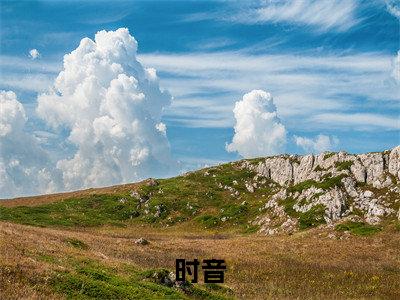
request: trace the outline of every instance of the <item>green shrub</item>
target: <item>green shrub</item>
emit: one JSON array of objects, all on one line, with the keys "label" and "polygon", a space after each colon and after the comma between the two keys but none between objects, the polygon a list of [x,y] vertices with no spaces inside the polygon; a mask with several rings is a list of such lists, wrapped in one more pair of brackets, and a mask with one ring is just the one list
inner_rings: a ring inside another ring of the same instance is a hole
[{"label": "green shrub", "polygon": [[335,155],[335,152],[328,152],[330,153],[326,153],[324,156],[324,160],[329,159],[327,158],[331,157]]},{"label": "green shrub", "polygon": [[302,191],[307,189],[313,186],[316,188],[320,188],[324,190],[328,190],[336,186],[342,186],[342,182],[341,181],[345,176],[344,174],[334,177],[330,177],[328,173],[323,179],[323,181],[319,182],[318,182],[314,180],[308,180],[304,181],[292,186],[287,189],[291,192],[297,192],[301,193]]},{"label": "green shrub", "polygon": [[293,206],[296,204],[296,200],[292,198],[289,197],[284,200],[279,201],[279,204],[283,206],[285,213],[291,217],[298,217],[299,213],[298,212],[294,210]]},{"label": "green shrub", "polygon": [[308,179],[310,180],[306,180],[290,187],[289,186],[289,191],[292,192],[297,192],[301,193],[302,191],[307,189],[313,186],[316,186],[317,182],[314,180]]},{"label": "green shrub", "polygon": [[77,239],[72,238],[68,238],[64,241],[68,244],[76,248],[85,250],[89,249],[89,246],[85,243],[84,242]]},{"label": "green shrub", "polygon": [[350,170],[351,166],[353,165],[353,161],[344,161],[342,162],[335,162],[335,166],[338,171],[346,170]]},{"label": "green shrub", "polygon": [[319,166],[319,165],[313,169],[315,170],[313,171],[318,171],[316,172],[320,171],[324,171],[325,169]]},{"label": "green shrub", "polygon": [[382,230],[381,227],[364,223],[365,222],[356,222],[350,221],[340,224],[336,225],[336,230],[341,231],[348,231],[355,235],[366,236],[374,234]]},{"label": "green shrub", "polygon": [[219,226],[221,221],[220,220],[218,217],[210,215],[203,215],[195,218],[195,220],[207,228],[211,228]]},{"label": "green shrub", "polygon": [[312,207],[309,211],[302,213],[299,214],[299,228],[303,230],[309,228],[318,226],[326,223],[324,217],[325,212],[325,208],[322,204],[318,204],[318,205]]},{"label": "green shrub", "polygon": [[229,204],[231,205],[227,205],[223,206],[223,212],[221,213],[221,217],[226,217],[230,219],[239,220],[245,215],[248,210],[247,205]]},{"label": "green shrub", "polygon": [[303,213],[302,212],[298,212],[292,207],[296,204],[296,200],[292,198],[288,198],[285,200],[279,202],[283,207],[286,214],[293,218],[297,218],[298,220],[300,230],[306,229],[320,225],[326,223],[324,217],[325,211],[325,207],[321,204],[314,206],[308,211]]}]

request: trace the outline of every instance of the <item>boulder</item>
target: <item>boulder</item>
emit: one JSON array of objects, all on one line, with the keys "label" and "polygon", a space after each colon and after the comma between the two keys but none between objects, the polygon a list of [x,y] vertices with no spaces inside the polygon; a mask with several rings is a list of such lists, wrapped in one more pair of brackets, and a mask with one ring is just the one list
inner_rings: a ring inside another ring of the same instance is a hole
[{"label": "boulder", "polygon": [[149,178],[146,183],[147,186],[155,186],[159,185],[158,181],[154,180],[156,179],[150,178]]},{"label": "boulder", "polygon": [[174,286],[176,281],[176,277],[174,273],[164,269],[163,269],[155,271],[151,276],[151,279],[155,282],[159,284],[164,285],[170,287]]},{"label": "boulder", "polygon": [[149,241],[142,237],[140,238],[135,240],[135,244],[141,245],[145,245],[149,244]]},{"label": "boulder", "polygon": [[370,198],[374,195],[372,191],[367,190],[363,193],[364,197],[369,198]]},{"label": "boulder", "polygon": [[130,196],[136,199],[139,199],[140,197],[140,195],[137,191],[133,190],[132,192],[131,190]]}]

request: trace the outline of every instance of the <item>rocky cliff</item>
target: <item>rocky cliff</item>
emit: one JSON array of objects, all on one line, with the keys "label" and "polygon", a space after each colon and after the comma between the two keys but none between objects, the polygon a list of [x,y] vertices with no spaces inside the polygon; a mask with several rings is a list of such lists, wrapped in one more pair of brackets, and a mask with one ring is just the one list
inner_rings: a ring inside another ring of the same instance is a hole
[{"label": "rocky cliff", "polygon": [[275,234],[281,232],[291,232],[298,229],[298,214],[323,212],[321,216],[328,225],[347,220],[378,225],[383,219],[392,218],[400,218],[400,146],[391,150],[380,152],[355,155],[344,152],[302,156],[292,155],[284,155],[252,160],[246,160],[241,163],[241,168],[257,172],[254,178],[245,185],[249,193],[253,192],[262,184],[263,180],[268,179],[273,181],[271,185],[274,189],[274,193],[260,210],[261,214],[254,220],[253,224],[261,225],[261,232],[268,234]]}]

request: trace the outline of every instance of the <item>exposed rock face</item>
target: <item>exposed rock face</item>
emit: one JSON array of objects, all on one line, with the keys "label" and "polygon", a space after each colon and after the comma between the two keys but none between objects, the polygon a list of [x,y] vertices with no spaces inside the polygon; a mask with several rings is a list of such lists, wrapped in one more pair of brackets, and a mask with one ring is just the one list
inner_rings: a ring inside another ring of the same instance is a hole
[{"label": "exposed rock face", "polygon": [[400,146],[398,146],[391,151],[389,155],[388,170],[391,174],[399,179],[400,177]]},{"label": "exposed rock face", "polygon": [[[398,180],[400,180],[400,145],[387,153],[371,153],[355,155],[343,152],[335,153],[323,153],[318,155],[294,156],[285,155],[266,158],[255,166],[245,163],[250,169],[256,170],[259,175],[271,179],[283,186],[293,183],[295,184],[309,179],[318,180],[330,172],[334,176],[343,173],[343,171],[349,171],[357,182],[369,184],[376,188],[381,188],[390,186],[393,182],[389,174],[393,175]],[[349,162],[349,170],[337,168],[342,163]]]},{"label": "exposed rock face", "polygon": [[273,158],[267,158],[264,163],[260,163],[257,167],[257,171],[259,175],[269,178],[281,185],[285,185],[290,183],[293,178],[293,166],[289,158],[283,157],[275,157]]},{"label": "exposed rock face", "polygon": [[314,165],[314,156],[312,155],[306,155],[301,158],[299,164],[295,163],[293,164],[294,182],[295,184],[303,181],[308,180],[307,175],[312,173]]},{"label": "exposed rock face", "polygon": [[[299,216],[308,212],[318,211],[317,208],[323,207],[324,211],[323,218],[327,224],[336,222],[344,218],[356,219],[373,224],[378,224],[382,218],[388,217],[400,219],[400,210],[397,203],[400,203],[400,145],[390,151],[355,155],[344,152],[302,156],[292,155],[283,155],[265,158],[256,162],[243,161],[241,167],[256,172],[255,182],[246,182],[246,189],[252,193],[258,189],[257,183],[264,178],[279,184],[272,197],[268,198],[262,210],[265,214],[257,217],[253,223],[262,226],[260,231],[269,235],[281,232],[291,232],[296,230]],[[287,203],[293,204],[288,212]]]},{"label": "exposed rock face", "polygon": [[347,208],[346,205],[346,200],[347,198],[345,193],[339,188],[335,187],[324,194],[318,197],[317,203],[324,205],[326,207],[325,212],[325,219],[328,223],[339,220],[340,218],[344,216]]}]

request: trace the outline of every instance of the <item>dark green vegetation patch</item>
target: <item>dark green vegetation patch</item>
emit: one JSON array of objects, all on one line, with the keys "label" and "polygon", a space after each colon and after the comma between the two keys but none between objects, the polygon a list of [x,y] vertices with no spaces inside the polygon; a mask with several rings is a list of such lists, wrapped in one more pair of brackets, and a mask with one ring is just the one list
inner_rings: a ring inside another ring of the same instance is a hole
[{"label": "dark green vegetation patch", "polygon": [[182,289],[173,286],[172,284],[166,285],[164,281],[159,278],[154,277],[153,274],[168,274],[168,270],[151,270],[141,271],[130,266],[121,274],[119,270],[88,260],[76,262],[74,271],[69,271],[57,273],[51,280],[51,284],[55,291],[63,294],[72,299],[86,299],[90,298],[97,299],[189,299],[193,298],[198,299],[228,299],[224,294],[228,292],[223,287],[219,288],[211,288],[206,285],[188,286]]},{"label": "dark green vegetation patch", "polygon": [[284,210],[290,217],[298,219],[300,229],[306,229],[318,226],[326,223],[324,217],[325,211],[325,207],[321,204],[312,207],[309,211],[305,212],[297,212],[293,207],[297,202],[292,198],[287,198],[287,199],[280,201],[280,204],[284,206]]},{"label": "dark green vegetation patch", "polygon": [[122,196],[108,195],[92,195],[82,198],[73,198],[66,200],[37,206],[31,207],[22,206],[9,208],[0,206],[0,219],[24,224],[39,226],[58,226],[63,227],[78,226],[87,227],[103,225],[107,224],[119,226],[124,226],[123,221],[133,218],[137,216],[136,205],[136,201],[131,199],[124,203],[121,203]]},{"label": "dark green vegetation patch", "polygon": [[301,193],[302,191],[312,187],[324,189],[322,190],[328,190],[336,186],[342,186],[342,182],[341,181],[346,175],[343,174],[335,177],[330,177],[329,175],[331,174],[325,175],[321,182],[318,182],[314,180],[306,180],[290,187],[288,190],[291,192],[297,192]]},{"label": "dark green vegetation patch", "polygon": [[329,152],[324,155],[324,160],[325,160],[335,155],[335,152]]},{"label": "dark green vegetation patch", "polygon": [[80,240],[73,238],[67,238],[65,241],[67,244],[73,247],[80,249],[85,250],[89,249],[89,246],[87,244]]},{"label": "dark green vegetation patch", "polygon": [[336,225],[336,230],[341,231],[348,231],[355,235],[366,236],[371,235],[377,233],[381,231],[381,227],[373,225],[368,224],[363,222],[356,222],[350,221],[340,224]]},{"label": "dark green vegetation patch", "polygon": [[344,161],[342,162],[335,162],[335,166],[338,171],[346,170],[350,170],[351,166],[353,165],[353,161]]}]

